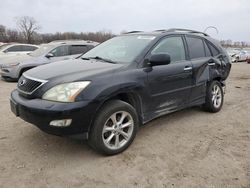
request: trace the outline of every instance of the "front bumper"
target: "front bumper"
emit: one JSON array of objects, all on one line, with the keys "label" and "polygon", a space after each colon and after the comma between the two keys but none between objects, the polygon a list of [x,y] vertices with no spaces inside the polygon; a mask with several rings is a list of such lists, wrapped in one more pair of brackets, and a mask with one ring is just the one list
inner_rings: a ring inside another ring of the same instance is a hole
[{"label": "front bumper", "polygon": [[[17,116],[26,121],[37,126],[41,130],[50,134],[61,136],[82,137],[80,138],[87,139],[88,137],[88,133],[95,113],[98,106],[97,104],[89,101],[85,101],[70,103],[63,103],[43,100],[41,99],[27,99],[19,95],[18,91],[14,90],[11,94],[10,103],[12,112]],[[62,119],[72,119],[71,125],[67,127],[56,127],[49,125],[51,121],[55,120],[59,120]]]},{"label": "front bumper", "polygon": [[15,68],[0,67],[0,74],[2,78],[11,79],[18,79],[18,70]]}]

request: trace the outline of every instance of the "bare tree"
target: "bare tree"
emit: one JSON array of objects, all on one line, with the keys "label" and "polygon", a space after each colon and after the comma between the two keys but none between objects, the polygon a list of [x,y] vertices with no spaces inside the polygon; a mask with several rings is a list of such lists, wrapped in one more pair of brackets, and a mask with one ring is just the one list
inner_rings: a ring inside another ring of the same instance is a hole
[{"label": "bare tree", "polygon": [[33,17],[25,16],[21,17],[16,18],[16,22],[17,26],[20,30],[24,36],[25,39],[27,43],[32,43],[32,40],[34,35],[40,28],[40,27],[37,22]]},{"label": "bare tree", "polygon": [[2,25],[0,25],[0,42],[6,42],[6,37],[7,39],[6,34],[6,27]]}]

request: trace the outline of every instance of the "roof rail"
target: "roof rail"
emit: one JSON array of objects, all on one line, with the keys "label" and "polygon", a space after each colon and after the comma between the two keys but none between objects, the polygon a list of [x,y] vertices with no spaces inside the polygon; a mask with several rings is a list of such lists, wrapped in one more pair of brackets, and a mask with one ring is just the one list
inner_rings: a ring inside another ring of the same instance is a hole
[{"label": "roof rail", "polygon": [[160,29],[158,30],[154,30],[154,32],[166,32],[168,30],[164,29]]},{"label": "roof rail", "polygon": [[89,41],[88,41],[80,39],[67,39],[63,40],[56,40],[49,42],[52,43],[59,43],[72,42],[91,42]]},{"label": "roof rail", "polygon": [[182,29],[176,28],[172,28],[164,31],[169,32],[179,32],[177,31],[184,32],[197,34],[201,34],[205,36],[210,36],[206,33],[202,32],[188,29]]},{"label": "roof rail", "polygon": [[129,31],[131,32],[126,32],[123,34],[128,34],[141,32],[143,31]]}]

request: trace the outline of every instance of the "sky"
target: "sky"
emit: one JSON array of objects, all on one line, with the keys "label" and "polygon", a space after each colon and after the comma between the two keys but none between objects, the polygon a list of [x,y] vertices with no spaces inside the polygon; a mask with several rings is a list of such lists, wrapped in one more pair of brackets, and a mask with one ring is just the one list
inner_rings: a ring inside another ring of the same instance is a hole
[{"label": "sky", "polygon": [[10,28],[16,28],[15,18],[22,16],[30,16],[35,18],[41,27],[39,33],[70,32],[85,32],[108,31],[118,34],[123,31],[141,30],[146,31],[150,31],[159,29],[178,28],[183,28],[204,31],[209,26],[215,26],[219,31],[218,35],[215,29],[207,29],[207,33],[213,37],[222,40],[230,39],[234,41],[245,41],[250,42],[250,0],[121,0],[32,0],[0,0],[0,24]]}]

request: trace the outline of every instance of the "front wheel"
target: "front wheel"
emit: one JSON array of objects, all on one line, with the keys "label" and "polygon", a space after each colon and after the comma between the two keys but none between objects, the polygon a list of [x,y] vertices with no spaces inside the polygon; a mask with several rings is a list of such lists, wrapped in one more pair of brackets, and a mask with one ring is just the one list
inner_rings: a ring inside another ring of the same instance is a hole
[{"label": "front wheel", "polygon": [[223,105],[224,99],[224,93],[220,82],[216,81],[212,81],[207,87],[206,98],[204,106],[205,110],[211,112],[215,112],[213,113],[220,111]]},{"label": "front wheel", "polygon": [[99,111],[93,125],[90,135],[89,144],[97,151],[106,155],[112,155],[120,153],[127,149],[134,139],[136,135],[139,123],[136,111],[131,105],[125,102],[118,100],[112,100],[114,101],[107,102]]}]

